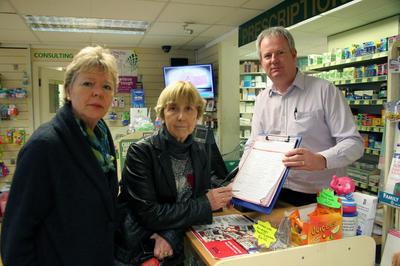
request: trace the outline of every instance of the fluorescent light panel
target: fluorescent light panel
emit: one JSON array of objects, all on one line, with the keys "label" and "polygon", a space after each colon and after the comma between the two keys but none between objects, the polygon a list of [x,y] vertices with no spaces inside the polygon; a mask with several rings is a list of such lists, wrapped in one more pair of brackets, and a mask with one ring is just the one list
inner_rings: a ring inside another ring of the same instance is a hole
[{"label": "fluorescent light panel", "polygon": [[106,19],[86,18],[64,17],[45,16],[27,15],[23,15],[24,18],[28,26],[29,26],[35,31],[81,32],[84,33],[102,33],[125,34],[143,35],[147,30],[151,23],[152,22],[122,20]]}]

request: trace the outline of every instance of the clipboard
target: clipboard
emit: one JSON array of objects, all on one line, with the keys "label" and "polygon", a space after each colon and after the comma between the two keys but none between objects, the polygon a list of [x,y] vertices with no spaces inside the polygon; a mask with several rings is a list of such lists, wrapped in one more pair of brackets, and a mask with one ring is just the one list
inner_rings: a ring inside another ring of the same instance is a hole
[{"label": "clipboard", "polygon": [[[254,203],[250,201],[240,198],[240,192],[235,195],[235,192],[231,202],[233,203],[247,208],[267,214],[270,214],[274,206],[288,174],[290,167],[287,167],[281,174],[280,180],[274,193],[275,193],[267,207],[264,205]],[[256,146],[257,142],[261,140],[267,142],[274,142],[278,143],[279,142],[286,143],[290,142],[295,145],[288,145],[290,148],[290,150],[299,147],[302,139],[302,137],[298,136],[284,136],[263,134],[259,134],[250,151],[247,156],[242,166],[242,170],[244,168],[246,163],[249,158],[251,153]],[[270,153],[276,152],[281,154],[287,152],[285,151],[270,150],[266,151]],[[237,175],[237,177],[239,176],[241,169],[240,169]],[[263,179],[268,177],[260,177]],[[251,182],[248,179],[247,182]],[[235,183],[236,177],[234,181]],[[276,148],[282,148],[278,147]],[[281,145],[282,146],[286,145]]]}]

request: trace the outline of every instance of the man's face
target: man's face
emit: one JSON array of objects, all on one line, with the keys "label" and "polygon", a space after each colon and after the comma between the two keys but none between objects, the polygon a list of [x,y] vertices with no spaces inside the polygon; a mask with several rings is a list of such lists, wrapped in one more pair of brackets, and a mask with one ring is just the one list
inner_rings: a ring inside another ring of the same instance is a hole
[{"label": "man's face", "polygon": [[288,82],[293,80],[296,74],[296,69],[295,62],[296,64],[297,51],[295,50],[291,53],[287,40],[283,35],[278,37],[264,38],[261,43],[260,47],[261,53],[261,57],[260,61],[264,69],[268,76],[274,83],[278,82],[281,83]]}]

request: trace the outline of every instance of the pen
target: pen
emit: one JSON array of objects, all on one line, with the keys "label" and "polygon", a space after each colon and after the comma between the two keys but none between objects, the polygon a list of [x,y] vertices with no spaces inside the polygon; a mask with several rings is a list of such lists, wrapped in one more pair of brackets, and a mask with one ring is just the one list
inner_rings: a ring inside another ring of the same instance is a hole
[{"label": "pen", "polygon": [[[231,190],[231,192],[240,192],[240,190]],[[214,189],[206,189],[207,193],[208,192]]]},{"label": "pen", "polygon": [[297,106],[294,111],[294,119],[297,120]]}]

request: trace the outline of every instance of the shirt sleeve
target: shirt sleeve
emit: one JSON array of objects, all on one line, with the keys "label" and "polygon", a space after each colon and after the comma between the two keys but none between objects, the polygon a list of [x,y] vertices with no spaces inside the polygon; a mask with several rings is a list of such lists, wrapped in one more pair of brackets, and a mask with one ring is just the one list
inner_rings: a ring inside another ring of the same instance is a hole
[{"label": "shirt sleeve", "polygon": [[327,91],[327,97],[324,97],[324,109],[326,122],[330,130],[331,134],[336,140],[336,145],[326,150],[320,152],[318,153],[326,158],[326,164],[328,169],[343,167],[348,165],[358,159],[363,155],[365,143],[358,131],[349,106],[342,92],[331,83],[328,84],[329,88]]}]

